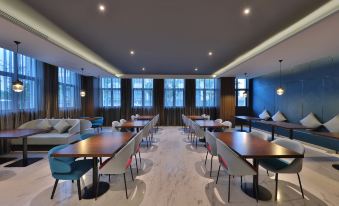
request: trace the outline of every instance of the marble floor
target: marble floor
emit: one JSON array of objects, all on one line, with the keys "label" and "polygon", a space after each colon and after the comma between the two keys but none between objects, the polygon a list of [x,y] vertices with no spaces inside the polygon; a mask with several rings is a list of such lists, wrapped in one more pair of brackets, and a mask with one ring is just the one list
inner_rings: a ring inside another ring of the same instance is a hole
[{"label": "marble floor", "polygon": [[[213,161],[212,179],[209,175],[210,160],[205,168],[204,164],[205,148],[201,145],[196,148],[188,142],[180,127],[162,127],[154,138],[155,142],[151,148],[142,147],[142,170],[133,183],[129,174],[127,176],[129,199],[125,199],[123,175],[111,177],[110,190],[96,200],[83,200],[79,201],[77,195],[76,184],[69,181],[60,181],[54,199],[49,199],[54,181],[50,174],[46,153],[30,153],[29,156],[44,156],[43,160],[25,168],[6,168],[0,165],[0,205],[12,206],[17,205],[23,206],[28,205],[34,206],[59,205],[90,205],[163,206],[229,205],[339,205],[339,171],[334,170],[330,165],[334,162],[339,163],[339,155],[329,153],[319,149],[307,146],[307,150],[301,177],[305,194],[305,199],[301,198],[298,182],[297,175],[280,175],[278,201],[259,201],[259,203],[242,192],[240,188],[240,178],[231,179],[231,202],[227,204],[227,191],[228,179],[225,172],[221,172],[221,178],[216,186],[215,179],[218,166],[217,158]],[[259,183],[274,194],[274,179],[273,174],[267,175],[265,171],[260,168]],[[82,179],[82,187],[91,183],[91,170]],[[10,156],[16,155],[20,157],[21,153],[11,153]],[[244,181],[251,181],[251,177],[246,177]],[[107,177],[103,175],[102,180],[108,181]],[[133,169],[134,175],[137,169]]]}]

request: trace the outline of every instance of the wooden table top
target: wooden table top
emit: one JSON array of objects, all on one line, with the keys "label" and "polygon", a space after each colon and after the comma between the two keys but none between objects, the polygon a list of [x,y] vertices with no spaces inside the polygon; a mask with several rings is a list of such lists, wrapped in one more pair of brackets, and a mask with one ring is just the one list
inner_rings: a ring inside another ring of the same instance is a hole
[{"label": "wooden table top", "polygon": [[122,125],[117,126],[115,127],[122,128],[142,128],[146,126],[150,121],[148,120],[135,120],[133,121],[128,121],[122,124]]},{"label": "wooden table top", "polygon": [[194,121],[195,120],[205,120],[205,118],[201,116],[195,115],[188,115],[190,116],[185,116],[188,118]]},{"label": "wooden table top", "polygon": [[305,156],[281,146],[264,140],[255,136],[250,133],[242,132],[215,132],[211,134],[213,134],[222,141],[241,157],[246,158],[302,158]]},{"label": "wooden table top", "polygon": [[236,116],[234,117],[238,119],[249,120],[264,120],[260,118],[259,117],[249,116],[248,116]]},{"label": "wooden table top", "polygon": [[284,122],[270,121],[265,121],[263,120],[259,122],[261,122],[261,123],[269,125],[283,128],[288,129],[312,129],[312,128],[304,126],[300,124]]},{"label": "wooden table top", "polygon": [[94,121],[99,119],[102,117],[84,117],[79,119],[82,119],[90,121]]},{"label": "wooden table top", "polygon": [[200,127],[207,128],[220,128],[227,127],[227,126],[213,120],[197,120],[195,121]]},{"label": "wooden table top", "polygon": [[0,138],[6,139],[10,139],[21,138],[37,134],[41,133],[45,133],[51,131],[48,129],[15,129],[11,130],[6,130],[0,131]]},{"label": "wooden table top", "polygon": [[151,115],[142,115],[138,117],[135,117],[136,120],[151,120],[155,117]]},{"label": "wooden table top", "polygon": [[339,133],[331,132],[317,132],[313,131],[310,133],[315,134],[321,136],[329,137],[331,138],[338,139],[339,141]]},{"label": "wooden table top", "polygon": [[57,157],[113,157],[115,153],[117,153],[128,141],[132,139],[135,134],[127,132],[108,132],[106,133],[101,133],[71,145],[52,154],[52,156]]}]

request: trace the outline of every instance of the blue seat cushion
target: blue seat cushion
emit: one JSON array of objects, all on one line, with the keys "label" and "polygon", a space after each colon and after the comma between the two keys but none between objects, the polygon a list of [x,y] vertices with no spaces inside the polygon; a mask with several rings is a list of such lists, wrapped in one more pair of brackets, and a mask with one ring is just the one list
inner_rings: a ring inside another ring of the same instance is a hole
[{"label": "blue seat cushion", "polygon": [[93,164],[93,160],[76,160],[78,161],[74,161],[71,165],[72,170],[68,173],[52,173],[52,175],[55,179],[66,180],[77,180],[81,177],[91,169]]},{"label": "blue seat cushion", "polygon": [[266,158],[268,159],[263,159],[259,160],[259,165],[260,165],[264,168],[268,170],[273,171],[273,172],[278,171],[288,166],[289,164],[289,163],[281,159],[271,158]]}]

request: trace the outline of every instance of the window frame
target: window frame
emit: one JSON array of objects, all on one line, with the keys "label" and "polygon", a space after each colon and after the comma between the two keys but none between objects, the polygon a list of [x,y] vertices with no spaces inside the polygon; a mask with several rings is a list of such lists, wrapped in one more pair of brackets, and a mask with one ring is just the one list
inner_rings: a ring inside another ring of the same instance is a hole
[{"label": "window frame", "polygon": [[[154,86],[154,79],[148,78],[133,78],[131,79],[132,83],[131,87],[132,89],[132,98],[131,105],[132,103],[132,108],[152,108],[154,104],[154,96],[153,92]],[[141,100],[142,104],[139,106],[135,105],[135,101],[134,92],[136,91],[141,91]],[[145,106],[145,91],[150,91],[152,96],[151,97],[151,106]],[[140,88],[134,88],[134,84],[133,81],[136,80],[142,80],[142,87]],[[152,80],[152,88],[145,88],[145,80]]]},{"label": "window frame", "polygon": [[[101,98],[101,105],[99,105],[103,108],[120,108],[121,106],[121,96],[122,98],[121,91],[121,80],[120,78],[112,77],[102,77],[99,79]],[[109,91],[109,92],[111,95],[111,106],[105,106],[104,103],[104,91]],[[114,106],[114,100],[116,99],[115,96],[117,95],[114,95],[115,91],[119,91],[119,104],[118,106]],[[102,85],[104,79],[109,79],[111,83],[111,87],[103,87],[103,83]],[[113,81],[115,80],[119,80],[119,87],[114,87]]]},{"label": "window frame", "polygon": [[[249,107],[249,89],[248,85],[249,83],[248,79],[242,78],[236,78],[235,81],[235,86],[236,102],[236,107],[245,108]],[[247,97],[245,97],[245,106],[239,106],[239,99],[238,97],[240,93],[241,91],[242,93],[247,92]],[[238,80],[241,80],[239,79],[244,79],[246,83],[246,84],[245,88],[238,88],[239,86]]]},{"label": "window frame", "polygon": [[[210,108],[217,107],[217,80],[215,79],[209,78],[205,78],[203,79],[195,79],[195,107],[200,108]],[[207,106],[206,94],[208,93],[207,91],[211,92],[212,91],[214,96],[213,105],[211,106],[209,105]],[[199,91],[203,91],[203,102],[202,100],[203,105],[201,106],[200,104],[198,107],[197,102],[197,95]],[[206,80],[213,80],[214,82],[214,88],[206,88]],[[197,88],[197,81],[200,81],[203,80],[204,84],[203,88]]]},{"label": "window frame", "polygon": [[[76,92],[77,84],[76,80],[77,81],[76,73],[68,69],[62,67],[58,67],[58,108],[67,110],[68,109],[73,109],[78,108],[76,104],[75,95],[77,95]],[[60,106],[60,86],[61,86],[64,100],[63,98],[62,104],[65,104],[66,93],[66,89],[67,87],[71,87],[74,94],[74,96],[69,98],[73,99],[72,103],[74,104],[72,106],[64,105]],[[72,77],[73,74],[74,76],[74,84],[66,82],[66,72],[69,71]],[[63,81],[65,82],[61,82],[59,78],[60,77],[59,75],[60,69],[63,69],[64,76],[63,77]]]},{"label": "window frame", "polygon": [[[185,79],[172,78],[170,79],[164,79],[164,107],[167,108],[181,108],[185,107]],[[171,91],[173,95],[172,96],[172,100],[173,104],[170,106],[166,105],[166,93],[168,92]],[[182,92],[182,104],[181,106],[177,106],[176,103],[177,98],[176,97],[177,92]],[[182,80],[183,82],[183,88],[176,87],[176,80]],[[172,88],[166,88],[166,80],[172,80]]]}]

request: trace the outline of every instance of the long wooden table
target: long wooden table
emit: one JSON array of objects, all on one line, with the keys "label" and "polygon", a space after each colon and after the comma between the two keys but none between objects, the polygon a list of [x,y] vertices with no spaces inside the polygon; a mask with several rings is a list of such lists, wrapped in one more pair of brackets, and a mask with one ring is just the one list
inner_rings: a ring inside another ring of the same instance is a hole
[{"label": "long wooden table", "polygon": [[[253,168],[258,172],[259,165],[258,160],[262,158],[302,158],[305,156],[303,155],[273,143],[264,140],[255,136],[250,133],[242,132],[213,132],[214,136],[219,139],[223,142],[237,154],[244,159],[253,159]],[[272,196],[270,192],[265,188],[258,184],[258,175],[253,177],[253,182],[250,186],[242,187],[242,190],[248,195],[255,198],[254,185],[257,185],[259,190],[258,195],[258,200],[270,200]]]},{"label": "long wooden table", "polygon": [[258,117],[248,116],[235,116],[235,118],[241,120],[240,122],[241,126],[241,131],[245,131],[243,129],[243,121],[249,122],[248,123],[249,132],[251,132],[252,128],[252,121],[255,121],[264,120]]},{"label": "long wooden table", "polygon": [[188,115],[190,116],[185,116],[188,118],[194,121],[197,120],[205,120],[205,118],[201,116],[197,115]]},{"label": "long wooden table", "polygon": [[268,125],[272,126],[271,127],[272,140],[274,140],[275,130],[276,127],[279,127],[285,129],[289,131],[289,138],[292,139],[293,139],[293,133],[295,129],[299,129],[303,130],[308,129],[312,129],[314,128],[307,127],[300,124],[290,123],[286,122],[268,121],[266,121],[262,120],[261,123]]},{"label": "long wooden table", "polygon": [[213,120],[196,120],[195,122],[202,128],[205,130],[210,128],[213,129],[228,127],[225,125],[220,123]]},{"label": "long wooden table", "polygon": [[136,128],[138,133],[140,130],[141,129],[143,128],[151,121],[147,120],[136,120],[132,121],[127,121],[121,125],[115,127],[125,129],[131,129]]},{"label": "long wooden table", "polygon": [[33,135],[50,131],[51,130],[45,129],[15,129],[13,130],[8,130],[0,131],[0,139],[14,139],[21,138],[23,143],[22,145],[23,149],[23,151],[22,155],[23,155],[22,159],[19,160],[15,162],[5,166],[6,167],[25,167],[38,161],[44,158],[28,158],[27,151],[27,137]]},{"label": "long wooden table", "polygon": [[98,194],[96,194],[98,182],[98,157],[113,157],[126,143],[132,139],[135,134],[127,132],[110,132],[108,133],[101,133],[87,139],[71,145],[52,154],[53,157],[76,157],[74,158],[83,157],[93,157],[93,176],[92,185],[88,186],[84,189],[83,196],[84,199],[92,199],[105,193],[109,188],[109,184],[105,182],[99,182]]},{"label": "long wooden table", "polygon": [[155,117],[151,115],[142,115],[138,117],[135,117],[135,120],[149,120],[149,121],[153,119]]}]

